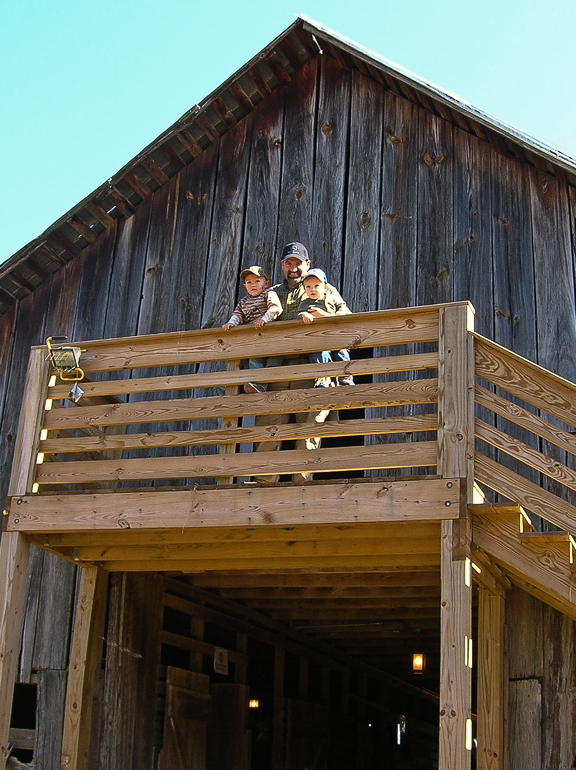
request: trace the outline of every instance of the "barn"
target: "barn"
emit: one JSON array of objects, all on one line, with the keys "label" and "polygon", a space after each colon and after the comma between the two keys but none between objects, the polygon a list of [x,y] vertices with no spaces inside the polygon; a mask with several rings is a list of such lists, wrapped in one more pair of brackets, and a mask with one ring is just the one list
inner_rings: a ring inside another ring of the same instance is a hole
[{"label": "barn", "polygon": [[[574,548],[576,528],[576,336],[574,266],[576,167],[575,162],[308,20],[301,18],[115,175],[0,268],[0,393],[3,530],[0,545],[0,745],[7,766],[52,770],[308,770],[576,768]],[[345,298],[354,315],[222,331],[240,295],[241,268],[258,263],[278,282],[282,246],[299,240]],[[350,348],[352,361],[268,367],[266,380],[298,386],[247,395],[241,386],[254,377],[241,363],[254,355],[267,357]],[[64,373],[46,347],[48,338],[55,349],[74,348],[81,359]],[[312,388],[319,375],[354,375],[355,387]],[[321,446],[303,450],[312,426]],[[280,426],[266,417],[284,414]]]}]

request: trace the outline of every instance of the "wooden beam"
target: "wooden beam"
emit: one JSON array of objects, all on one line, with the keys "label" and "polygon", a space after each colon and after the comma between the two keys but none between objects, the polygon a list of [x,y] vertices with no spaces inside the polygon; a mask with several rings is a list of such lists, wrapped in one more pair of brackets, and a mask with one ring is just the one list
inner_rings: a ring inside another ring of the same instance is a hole
[{"label": "wooden beam", "polygon": [[351,555],[382,556],[396,556],[405,553],[408,557],[429,554],[439,554],[438,537],[414,539],[408,537],[404,539],[346,539],[324,540],[320,537],[312,541],[307,540],[299,541],[297,530],[288,539],[277,541],[257,541],[205,543],[178,543],[130,546],[123,545],[103,546],[85,546],[76,548],[75,558],[82,562],[131,561],[151,561],[157,559],[163,562],[172,560],[223,559],[226,564],[240,559],[285,558],[292,556],[302,559],[315,557]]},{"label": "wooden beam", "polygon": [[[239,415],[228,415],[222,419],[222,427],[226,430],[230,431],[238,427],[239,423]],[[236,451],[236,443],[232,442],[220,444],[219,447],[220,454],[227,455],[233,455]],[[240,359],[236,359],[227,362],[227,367],[228,371],[240,371],[242,363]],[[225,396],[234,396],[238,395],[239,389],[238,384],[233,384],[225,386]],[[233,483],[233,476],[222,476],[218,478],[218,484],[228,484]]]},{"label": "wooden beam", "polygon": [[475,474],[478,481],[559,527],[570,532],[576,532],[576,507],[518,474],[477,452],[475,458]]},{"label": "wooden beam", "polygon": [[107,574],[97,567],[83,567],[82,572],[79,593],[77,598],[68,675],[61,755],[61,770],[86,770],[88,764],[94,684],[98,663],[98,654],[106,604]]},{"label": "wooden beam", "polygon": [[[216,372],[128,379],[115,379],[103,381],[83,381],[82,386],[86,399],[98,396],[121,395],[155,392],[171,392],[181,390],[190,390],[211,387],[221,387],[248,382],[254,375],[253,370],[227,370],[220,372]],[[383,357],[357,359],[350,362],[334,362],[322,365],[324,375],[332,377],[341,376],[346,373],[353,375],[366,374],[378,374],[425,370],[438,368],[438,354],[434,352]],[[312,379],[311,372],[317,369],[316,363],[266,368],[266,378],[268,382],[304,379]],[[56,383],[50,390],[50,397],[57,399],[67,399],[70,389],[68,385]]]},{"label": "wooden beam", "polygon": [[271,766],[271,770],[283,770],[284,766],[283,761],[285,741],[284,708],[285,699],[284,694],[285,670],[285,650],[279,647],[275,647],[273,692],[272,759]]},{"label": "wooden beam", "polygon": [[49,370],[46,348],[32,348],[28,366],[19,421],[9,486],[8,495],[25,495],[31,492],[35,472],[39,438],[45,413],[45,399]]},{"label": "wooden beam", "polygon": [[82,368],[88,374],[97,371],[136,369],[242,358],[248,358],[252,355],[273,355],[307,353],[324,349],[357,348],[406,344],[417,342],[432,342],[438,339],[438,306],[431,305],[424,307],[371,312],[320,319],[303,335],[301,323],[293,321],[277,322],[260,331],[249,325],[242,325],[223,334],[221,329],[207,329],[123,338],[82,342],[82,347],[87,349],[82,358]]},{"label": "wooden beam", "polygon": [[505,515],[498,515],[488,514],[474,515],[473,543],[484,551],[511,576],[516,584],[535,597],[576,620],[576,604],[574,600],[575,581],[570,569],[568,549],[564,543],[557,544],[547,543],[540,547],[536,541],[533,545],[522,544],[519,537],[517,516],[513,514]]},{"label": "wooden beam", "polygon": [[525,402],[542,410],[571,426],[576,428],[576,385],[552,373],[491,341],[475,335],[476,375],[494,384]]},{"label": "wooden beam", "polygon": [[440,314],[439,364],[438,386],[438,436],[439,452],[438,473],[449,478],[466,478],[471,475],[469,465],[473,454],[473,416],[474,412],[473,391],[474,380],[471,359],[472,352],[470,332],[473,328],[473,308],[469,305],[441,307]]},{"label": "wooden beam", "polygon": [[440,572],[437,570],[402,572],[380,575],[371,572],[351,573],[347,572],[327,574],[285,573],[238,573],[226,572],[207,575],[196,575],[192,577],[193,585],[199,587],[203,586],[223,589],[244,587],[248,589],[271,585],[281,590],[287,589],[302,590],[319,590],[351,591],[378,590],[382,586],[386,590],[404,586],[436,586],[440,589]]},{"label": "wooden beam", "polygon": [[453,522],[442,522],[441,555],[441,649],[439,770],[469,770],[471,761],[471,714],[472,598],[469,560],[453,560]]},{"label": "wooden beam", "polygon": [[298,390],[282,391],[224,397],[218,396],[190,399],[179,399],[137,402],[124,402],[95,406],[79,406],[67,409],[55,409],[47,413],[43,427],[49,430],[65,430],[122,425],[134,425],[167,422],[214,419],[236,414],[249,415],[321,411],[325,409],[343,409],[435,403],[437,398],[437,383],[435,379],[417,380],[357,385],[353,388],[302,388]]},{"label": "wooden beam", "polygon": [[12,533],[4,532],[0,541],[0,759],[7,759],[8,753],[10,726],[14,685],[17,669],[22,619],[22,613],[26,583],[29,549],[28,539],[20,533]]},{"label": "wooden beam", "polygon": [[379,521],[415,521],[454,518],[458,515],[459,488],[457,484],[445,479],[420,480],[384,480],[354,484],[314,484],[290,489],[290,500],[286,501],[286,489],[282,487],[246,487],[224,489],[158,492],[108,493],[77,495],[29,496],[12,499],[8,529],[40,533],[81,530],[176,529],[195,527],[212,527],[374,522]]},{"label": "wooden beam", "polygon": [[344,453],[341,448],[320,449],[315,451],[303,450],[288,450],[280,452],[148,458],[117,460],[62,462],[49,462],[37,467],[36,481],[41,484],[91,484],[95,482],[166,480],[227,476],[234,477],[275,475],[284,473],[323,472],[347,472],[371,469],[375,470],[422,466],[432,467],[436,465],[437,442],[422,442],[396,444],[347,447]]},{"label": "wooden beam", "polygon": [[401,539],[418,540],[438,537],[439,525],[436,521],[379,521],[374,523],[322,524],[318,525],[302,524],[289,526],[243,527],[196,527],[165,530],[131,529],[101,532],[83,531],[42,535],[34,538],[34,543],[47,548],[131,546],[164,546],[188,544],[269,543],[295,540],[302,541],[329,541],[378,539],[395,540]]},{"label": "wooden beam", "polygon": [[[296,440],[309,437],[310,425],[306,423],[289,423],[274,426],[272,431],[269,426],[244,427],[227,429],[180,431],[176,432],[170,431],[151,433],[103,435],[96,431],[96,435],[69,437],[68,435],[53,437],[40,442],[39,448],[40,452],[59,454],[132,450],[150,450],[169,447],[178,448],[196,445],[215,445],[229,443]],[[401,417],[381,418],[362,420],[328,420],[314,426],[314,434],[321,438],[333,437],[377,435],[434,431],[437,427],[437,418],[435,414]]]},{"label": "wooden beam", "polygon": [[[290,556],[279,558],[261,557],[256,560],[241,558],[230,560],[225,564],[232,570],[243,570],[257,568],[265,570],[276,569],[290,569],[314,572],[321,570],[351,571],[372,570],[397,570],[422,567],[429,568],[437,566],[440,560],[437,554],[361,555],[348,555],[320,556],[301,558]],[[102,565],[110,572],[148,572],[162,571],[191,573],[223,569],[224,561],[215,554],[214,558],[177,560],[173,559],[157,559],[141,561],[127,559],[103,562]]]},{"label": "wooden beam", "polygon": [[504,770],[504,746],[505,694],[504,682],[505,674],[505,657],[504,653],[505,643],[505,595],[490,593],[482,584],[479,589],[478,626],[478,675],[477,738],[478,742],[477,755],[477,770]]}]

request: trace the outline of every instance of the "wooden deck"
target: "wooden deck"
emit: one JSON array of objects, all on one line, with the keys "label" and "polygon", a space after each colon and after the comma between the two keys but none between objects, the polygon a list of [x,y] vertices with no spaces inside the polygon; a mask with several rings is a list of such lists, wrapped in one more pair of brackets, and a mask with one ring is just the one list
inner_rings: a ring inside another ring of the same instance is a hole
[{"label": "wooden deck", "polygon": [[[405,650],[427,643],[429,686],[440,691],[440,768],[468,766],[470,758],[472,658],[479,666],[478,737],[495,752],[502,748],[502,713],[491,708],[502,684],[502,606],[510,580],[576,619],[573,590],[576,473],[572,468],[576,445],[576,387],[472,332],[472,309],[466,302],[323,319],[308,327],[295,322],[274,324],[262,330],[244,327],[82,343],[83,395],[77,404],[68,398],[70,387],[52,376],[43,346],[32,350],[2,540],[1,710],[9,713],[28,549],[33,543],[85,568],[85,612],[78,612],[75,637],[81,661],[90,658],[90,630],[99,577],[104,571],[155,571],[187,575],[190,585],[238,602],[321,640],[328,641],[371,666],[404,674]],[[240,368],[243,358],[344,348],[354,351],[350,364],[282,366],[259,372],[261,382],[294,384],[291,389],[244,395],[242,385],[256,377],[255,371]],[[77,767],[77,747],[86,739],[84,718],[66,724],[67,767]],[[479,593],[479,656],[472,652],[472,577]],[[314,377],[354,375],[356,386],[313,389]],[[83,664],[69,686],[85,693],[89,667]],[[303,415],[306,422],[276,424],[268,415]],[[293,445],[314,435],[324,443],[313,452]],[[292,441],[284,451],[262,451],[268,442]],[[489,503],[490,489],[507,499],[508,503]],[[542,534],[542,519],[562,531]],[[297,474],[314,474],[304,484],[292,482]]]}]

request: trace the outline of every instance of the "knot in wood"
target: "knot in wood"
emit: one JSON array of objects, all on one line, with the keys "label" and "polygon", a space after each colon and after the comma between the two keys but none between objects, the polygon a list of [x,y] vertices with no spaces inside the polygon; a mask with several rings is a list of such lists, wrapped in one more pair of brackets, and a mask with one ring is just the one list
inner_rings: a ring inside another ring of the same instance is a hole
[{"label": "knot in wood", "polygon": [[400,138],[397,136],[392,134],[390,137],[390,141],[395,144],[401,144],[402,142],[401,138]]},{"label": "knot in wood", "polygon": [[423,154],[423,159],[427,166],[428,165],[431,169],[435,164],[434,158],[428,153]]},{"label": "knot in wood", "polygon": [[362,227],[366,227],[370,224],[371,220],[371,218],[368,212],[363,212],[361,216],[361,223]]},{"label": "knot in wood", "polygon": [[331,127],[328,123],[324,123],[321,128],[322,132],[325,136],[327,138],[331,135],[332,131]]},{"label": "knot in wood", "polygon": [[295,195],[295,199],[299,200],[303,197],[305,189],[304,186],[299,186],[296,190]]}]

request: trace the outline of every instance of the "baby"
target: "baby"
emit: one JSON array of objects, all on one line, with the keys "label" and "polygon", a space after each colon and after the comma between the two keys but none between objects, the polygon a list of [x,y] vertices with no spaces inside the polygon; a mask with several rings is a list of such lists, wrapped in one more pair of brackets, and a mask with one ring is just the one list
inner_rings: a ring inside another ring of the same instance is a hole
[{"label": "baby", "polygon": [[[328,284],[325,273],[320,269],[311,269],[304,276],[302,281],[307,297],[300,303],[297,313],[297,317],[302,318],[303,322],[310,324],[317,318],[329,316],[351,314],[350,309],[335,288]],[[310,363],[328,363],[332,360],[330,351],[310,353]],[[348,349],[341,349],[336,352],[336,357],[342,361],[350,361],[350,354]],[[316,380],[314,387],[330,387],[331,381],[329,377],[322,377]],[[338,385],[355,385],[354,381],[351,375],[338,378]]]},{"label": "baby", "polygon": [[[258,266],[251,266],[241,272],[240,277],[248,294],[240,300],[228,322],[221,327],[225,330],[229,330],[236,326],[253,322],[256,328],[260,328],[267,323],[275,320],[283,310],[279,298],[275,291],[267,289],[270,283],[268,277],[262,268]],[[244,385],[244,391],[248,393],[261,393],[265,391],[266,387],[257,383],[249,382]],[[262,358],[250,358],[248,364],[249,369],[259,369],[265,367],[266,359]]]}]

